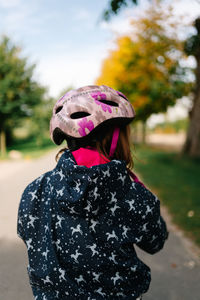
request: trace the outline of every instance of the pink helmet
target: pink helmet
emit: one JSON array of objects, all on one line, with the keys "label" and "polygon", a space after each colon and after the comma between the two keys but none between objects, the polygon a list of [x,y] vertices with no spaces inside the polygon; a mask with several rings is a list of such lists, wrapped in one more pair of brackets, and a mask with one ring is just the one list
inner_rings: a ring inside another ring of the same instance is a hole
[{"label": "pink helmet", "polygon": [[123,94],[107,86],[103,85],[99,86],[95,85],[91,85],[67,92],[66,94],[57,101],[53,109],[53,115],[50,124],[50,131],[52,140],[59,146],[66,137],[70,138],[81,139],[87,136],[100,125],[106,122],[113,124],[127,124],[131,122],[135,116],[135,112],[131,104]]}]

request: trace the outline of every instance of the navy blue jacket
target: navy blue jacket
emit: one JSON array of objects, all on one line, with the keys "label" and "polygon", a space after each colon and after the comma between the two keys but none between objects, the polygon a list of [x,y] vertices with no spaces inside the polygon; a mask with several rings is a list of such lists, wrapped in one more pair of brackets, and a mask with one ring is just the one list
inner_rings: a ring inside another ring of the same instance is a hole
[{"label": "navy blue jacket", "polygon": [[147,252],[153,254],[162,248],[167,237],[167,232],[165,223],[160,215],[160,204],[158,198],[139,183],[132,182],[128,174],[125,162],[114,160],[108,163],[89,168],[77,165],[70,151],[66,150],[60,159],[55,169],[46,173],[28,185],[22,196],[19,208],[18,219],[18,234],[23,239],[27,246],[29,261],[28,272],[34,296],[36,300],[75,299],[86,300],[110,299],[135,299],[147,291],[151,280],[150,269],[137,256],[133,243]]}]

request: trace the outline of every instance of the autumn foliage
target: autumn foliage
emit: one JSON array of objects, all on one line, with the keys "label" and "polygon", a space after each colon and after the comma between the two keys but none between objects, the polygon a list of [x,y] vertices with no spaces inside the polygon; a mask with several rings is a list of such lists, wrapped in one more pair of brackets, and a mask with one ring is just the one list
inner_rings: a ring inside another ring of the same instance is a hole
[{"label": "autumn foliage", "polygon": [[131,21],[132,33],[120,37],[116,40],[115,49],[110,51],[108,56],[103,63],[101,73],[96,82],[98,84],[105,84],[121,91],[127,96],[134,106],[138,119],[145,121],[153,113],[157,113],[166,111],[167,107],[175,104],[176,99],[188,94],[191,89],[191,83],[188,78],[189,69],[182,65],[182,61],[184,61],[183,42],[177,35],[179,23],[175,22],[172,16],[172,11],[170,8],[163,10],[162,6],[158,4],[157,6],[152,6],[146,11],[142,17]]}]

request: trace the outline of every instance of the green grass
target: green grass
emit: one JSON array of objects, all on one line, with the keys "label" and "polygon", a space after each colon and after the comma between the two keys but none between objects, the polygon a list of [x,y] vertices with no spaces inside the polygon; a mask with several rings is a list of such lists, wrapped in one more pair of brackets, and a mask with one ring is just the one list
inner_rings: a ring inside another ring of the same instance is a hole
[{"label": "green grass", "polygon": [[55,146],[51,140],[49,139],[44,139],[39,145],[37,142],[33,137],[32,139],[22,140],[16,140],[13,144],[12,146],[8,147],[7,152],[7,153],[4,157],[0,157],[0,161],[1,160],[9,159],[9,154],[8,156],[9,151],[14,150],[18,151],[22,154],[22,158],[28,159],[37,158],[49,151],[55,148]]},{"label": "green grass", "polygon": [[[134,154],[138,159],[134,158],[135,166],[135,171],[139,173],[145,184],[154,192],[155,192],[160,199],[169,210],[173,218],[173,222],[180,226],[187,234],[190,237],[200,246],[200,194],[199,196],[200,188],[200,159],[194,159],[175,153],[171,153],[166,151],[162,151],[151,147],[144,147],[138,146],[134,152]],[[189,217],[188,212],[194,216]]]}]

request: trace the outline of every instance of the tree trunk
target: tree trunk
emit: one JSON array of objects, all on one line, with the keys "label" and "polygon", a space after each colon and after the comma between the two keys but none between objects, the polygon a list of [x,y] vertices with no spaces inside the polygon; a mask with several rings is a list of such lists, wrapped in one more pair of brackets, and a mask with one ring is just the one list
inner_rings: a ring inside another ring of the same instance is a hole
[{"label": "tree trunk", "polygon": [[183,150],[183,152],[193,157],[200,157],[200,58],[199,56],[197,60],[196,79],[196,87],[194,97],[193,106],[192,110],[190,114],[190,121],[185,144]]},{"label": "tree trunk", "polygon": [[1,156],[4,156],[6,153],[6,135],[4,130],[2,130],[4,129],[0,130],[0,152]]},{"label": "tree trunk", "polygon": [[200,157],[200,17],[195,20],[194,26],[196,27],[197,31],[197,35],[194,35],[190,40],[190,45],[188,42],[188,52],[190,55],[194,55],[195,59],[196,59],[197,65],[195,74],[196,80],[195,79],[196,85],[194,95],[193,107],[192,108],[190,115],[190,122],[187,134],[186,142],[184,146],[183,151],[187,154],[193,157]]},{"label": "tree trunk", "polygon": [[143,121],[142,124],[142,143],[145,144],[146,144],[146,121]]},{"label": "tree trunk", "polygon": [[140,143],[139,142],[139,128],[138,124],[139,125],[137,121],[136,123],[133,123],[135,124],[131,126],[131,143],[136,144]]}]

